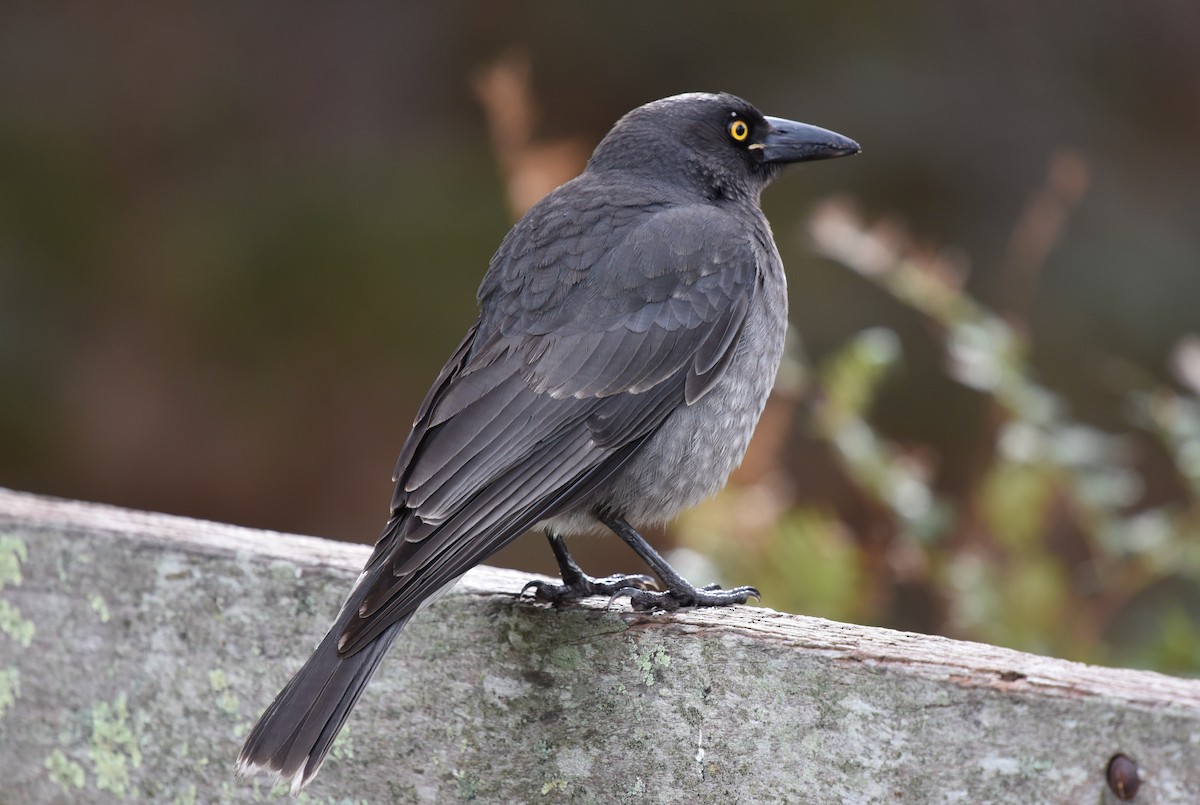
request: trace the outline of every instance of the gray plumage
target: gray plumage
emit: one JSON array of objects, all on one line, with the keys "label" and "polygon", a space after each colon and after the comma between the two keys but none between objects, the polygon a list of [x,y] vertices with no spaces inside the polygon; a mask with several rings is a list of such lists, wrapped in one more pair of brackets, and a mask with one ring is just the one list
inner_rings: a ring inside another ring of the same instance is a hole
[{"label": "gray plumage", "polygon": [[[409,618],[477,564],[530,528],[544,527],[563,569],[564,587],[531,583],[539,597],[560,603],[594,592],[628,594],[636,606],[718,605],[745,601],[754,588],[701,592],[679,579],[628,525],[661,522],[716,492],[741,460],[768,395],[781,357],[786,325],[786,285],[782,265],[758,197],[783,163],[855,153],[858,145],[832,132],[763,116],[748,103],[730,95],[688,94],[648,104],[627,114],[600,143],[584,172],[543,199],[510,231],[493,258],[479,292],[480,316],[429,390],[397,462],[391,518],[330,632],[252,730],[238,759],[241,772],[264,768],[290,779],[295,792],[311,779],[387,648]],[[596,581],[580,574],[558,538],[608,527],[626,539],[666,583],[667,592],[649,592],[641,575]]]}]

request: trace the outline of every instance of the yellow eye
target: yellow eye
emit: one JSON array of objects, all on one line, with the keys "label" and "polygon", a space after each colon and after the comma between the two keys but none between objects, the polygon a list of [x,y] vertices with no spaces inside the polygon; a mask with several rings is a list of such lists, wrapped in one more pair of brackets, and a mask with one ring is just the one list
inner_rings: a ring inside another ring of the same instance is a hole
[{"label": "yellow eye", "polygon": [[749,126],[744,120],[736,119],[729,124],[728,129],[729,134],[735,141],[740,142],[745,141],[749,134]]}]

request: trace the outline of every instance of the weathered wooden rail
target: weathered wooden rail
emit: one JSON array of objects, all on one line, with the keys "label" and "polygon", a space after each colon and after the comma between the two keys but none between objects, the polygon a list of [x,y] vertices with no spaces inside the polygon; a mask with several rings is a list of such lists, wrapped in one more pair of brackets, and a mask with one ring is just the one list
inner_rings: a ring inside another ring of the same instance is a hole
[{"label": "weathered wooden rail", "polygon": [[[599,600],[562,612],[516,599],[525,575],[479,567],[451,594],[417,618],[391,651],[306,799],[324,802],[831,802],[1096,803],[1116,800],[1105,779],[1109,759],[1121,752],[1138,762],[1141,780],[1137,803],[1200,803],[1200,681],[1072,663],[983,645],[786,615],[755,607],[644,616]],[[0,803],[141,801],[189,803],[262,801],[287,798],[282,786],[233,778],[233,759],[250,724],[322,634],[367,552],[356,546],[0,490]]]}]

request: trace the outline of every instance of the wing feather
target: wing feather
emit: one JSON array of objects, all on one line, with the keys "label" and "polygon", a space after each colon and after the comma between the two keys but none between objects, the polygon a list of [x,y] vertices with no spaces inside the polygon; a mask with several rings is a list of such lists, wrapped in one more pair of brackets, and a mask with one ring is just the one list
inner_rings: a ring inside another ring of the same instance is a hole
[{"label": "wing feather", "polygon": [[352,599],[357,612],[340,636],[339,652],[351,654],[415,612],[426,599],[533,525],[578,504],[627,463],[676,409],[700,399],[722,375],[737,347],[759,276],[757,249],[740,225],[714,207],[659,208],[629,213],[630,226],[595,227],[586,244],[576,243],[554,227],[583,227],[581,222],[544,216],[535,232],[516,228],[497,254],[480,290],[481,316],[426,396],[397,465],[393,516]]}]

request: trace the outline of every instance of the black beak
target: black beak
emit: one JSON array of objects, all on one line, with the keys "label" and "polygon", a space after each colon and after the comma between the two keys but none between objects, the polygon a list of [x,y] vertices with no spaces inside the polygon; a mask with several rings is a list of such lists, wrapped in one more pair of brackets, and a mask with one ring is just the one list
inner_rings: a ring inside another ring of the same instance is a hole
[{"label": "black beak", "polygon": [[861,149],[858,143],[837,133],[811,125],[775,117],[765,117],[770,129],[761,141],[750,146],[760,154],[763,163],[787,163],[828,159],[860,153]]}]

